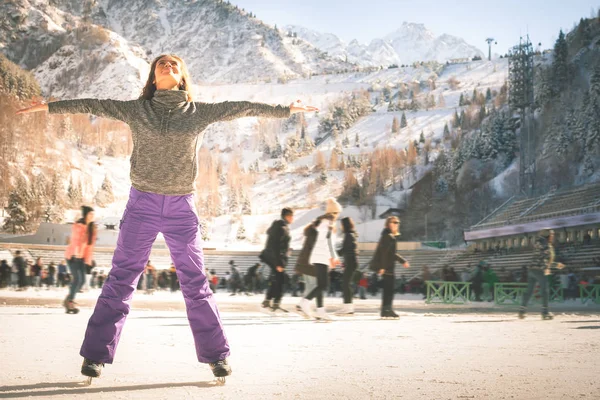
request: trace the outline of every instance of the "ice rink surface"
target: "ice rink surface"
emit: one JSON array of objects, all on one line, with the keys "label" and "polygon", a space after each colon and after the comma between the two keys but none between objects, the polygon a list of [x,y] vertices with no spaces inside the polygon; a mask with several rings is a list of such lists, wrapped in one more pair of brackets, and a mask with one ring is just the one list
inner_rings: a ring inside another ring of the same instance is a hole
[{"label": "ice rink surface", "polygon": [[[217,386],[208,366],[197,363],[191,333],[184,310],[160,299],[172,295],[140,296],[130,314],[121,339],[114,364],[106,366],[101,377],[86,388],[79,370],[82,360],[78,353],[91,309],[82,295],[83,307],[78,315],[67,315],[62,308],[36,305],[5,305],[0,308],[0,398],[179,399],[563,399],[600,399],[600,312],[597,308],[580,311],[556,310],[554,321],[542,321],[533,309],[525,320],[518,320],[512,309],[438,309],[410,306],[410,301],[396,301],[401,320],[380,320],[376,312],[377,299],[364,301],[355,317],[339,317],[331,323],[315,323],[291,313],[280,316],[268,316],[257,311],[261,296],[229,298],[225,293],[216,296],[222,306],[222,317],[232,350],[230,362],[234,373],[224,386]],[[13,304],[19,299],[26,304],[27,294],[12,294]],[[328,298],[329,309],[333,311],[341,300]],[[30,292],[32,300],[53,296]],[[287,308],[291,310],[297,299],[286,298]]]}]

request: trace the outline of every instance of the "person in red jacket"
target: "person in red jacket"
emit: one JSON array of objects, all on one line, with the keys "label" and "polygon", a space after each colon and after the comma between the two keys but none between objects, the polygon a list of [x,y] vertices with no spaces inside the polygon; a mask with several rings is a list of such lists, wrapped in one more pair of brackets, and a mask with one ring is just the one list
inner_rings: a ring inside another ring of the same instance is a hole
[{"label": "person in red jacket", "polygon": [[75,306],[74,300],[76,295],[84,284],[85,280],[85,265],[91,265],[92,261],[94,247],[97,235],[97,229],[94,223],[95,215],[94,209],[88,206],[82,206],[82,217],[73,224],[70,242],[65,252],[65,257],[72,276],[69,292],[63,303],[67,313],[78,313],[79,311]]}]

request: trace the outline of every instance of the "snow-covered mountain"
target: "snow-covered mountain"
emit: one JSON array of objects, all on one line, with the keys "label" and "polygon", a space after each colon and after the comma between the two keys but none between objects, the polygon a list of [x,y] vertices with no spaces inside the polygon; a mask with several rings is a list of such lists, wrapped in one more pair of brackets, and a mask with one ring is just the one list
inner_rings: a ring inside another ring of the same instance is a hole
[{"label": "snow-covered mountain", "polygon": [[322,33],[302,27],[292,25],[285,27],[286,31],[295,33],[299,37],[325,52],[334,57],[364,66],[372,66],[398,64],[411,64],[417,61],[435,61],[444,62],[450,59],[480,56],[484,56],[481,50],[469,44],[462,39],[451,35],[443,34],[437,37],[422,24],[404,22],[399,29],[382,38],[374,39],[368,45],[362,44],[353,39],[348,45],[332,33]]},{"label": "snow-covered mountain", "polygon": [[0,49],[9,59],[34,72],[42,86],[44,94],[59,98],[88,96],[122,98],[131,98],[139,94],[148,70],[148,63],[161,53],[175,53],[185,59],[194,82],[210,83],[265,82],[306,76],[326,70],[342,70],[349,67],[345,62],[329,57],[305,41],[289,37],[237,7],[219,0],[132,0],[125,2],[106,0],[91,1],[59,0],[7,0],[0,3]]}]

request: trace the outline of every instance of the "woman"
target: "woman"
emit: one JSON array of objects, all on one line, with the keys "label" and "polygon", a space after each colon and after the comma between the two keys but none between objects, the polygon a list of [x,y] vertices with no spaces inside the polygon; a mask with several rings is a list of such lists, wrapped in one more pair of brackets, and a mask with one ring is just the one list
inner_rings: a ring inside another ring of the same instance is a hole
[{"label": "woman", "polygon": [[144,268],[157,234],[162,233],[170,250],[185,299],[190,324],[194,337],[198,361],[211,365],[214,375],[222,378],[232,372],[225,359],[229,356],[229,347],[215,302],[206,277],[198,217],[195,208],[193,195],[197,169],[197,147],[202,143],[202,133],[207,126],[215,122],[250,116],[288,118],[292,113],[318,111],[315,107],[301,106],[299,101],[288,107],[246,102],[201,103],[193,101],[190,76],[182,59],[173,55],[161,55],[152,62],[148,79],[139,99],[128,101],[85,99],[61,101],[37,105],[18,113],[47,110],[51,113],[89,113],[122,121],[130,125],[134,145],[131,157],[131,178],[132,186],[128,203],[121,219],[119,236],[110,272],[89,323],[80,353],[84,358],[82,374],[93,377],[99,377],[104,363],[112,363],[121,332],[130,308],[131,297]]},{"label": "woman", "polygon": [[319,217],[305,228],[304,233],[306,238],[299,256],[296,267],[298,271],[306,274],[307,270],[312,270],[312,274],[316,276],[317,284],[301,301],[299,305],[299,310],[307,317],[312,317],[312,311],[310,305],[311,300],[316,298],[317,308],[317,313],[315,317],[318,320],[328,321],[332,319],[326,313],[323,303],[323,294],[327,287],[328,281],[328,272],[329,268],[333,268],[340,262],[334,249],[333,242],[334,224],[342,210],[340,204],[333,198],[326,199],[326,214]]},{"label": "woman", "polygon": [[93,208],[86,206],[81,206],[82,218],[77,221],[73,224],[71,236],[69,244],[65,252],[65,257],[72,276],[69,292],[63,303],[67,313],[77,313],[80,311],[75,306],[74,300],[76,295],[82,287],[85,281],[85,265],[90,265],[92,261],[93,250],[96,239],[96,225],[94,224],[95,214]]},{"label": "woman", "polygon": [[404,268],[410,267],[408,261],[396,253],[397,247],[397,236],[399,236],[399,228],[400,220],[394,216],[386,218],[385,227],[381,234],[371,265],[371,269],[379,272],[383,279],[383,289],[381,313],[381,318],[391,318],[396,319],[400,317],[392,310],[392,304],[394,295],[395,277],[395,264],[396,260],[403,264]]},{"label": "woman", "polygon": [[353,278],[358,265],[357,257],[358,253],[357,240],[357,236],[353,220],[349,217],[345,217],[341,221],[342,228],[344,233],[344,238],[341,250],[338,253],[344,257],[343,285],[342,292],[343,292],[344,304],[342,308],[336,313],[340,315],[353,315],[354,313],[353,297],[354,293],[352,285],[353,285]]}]

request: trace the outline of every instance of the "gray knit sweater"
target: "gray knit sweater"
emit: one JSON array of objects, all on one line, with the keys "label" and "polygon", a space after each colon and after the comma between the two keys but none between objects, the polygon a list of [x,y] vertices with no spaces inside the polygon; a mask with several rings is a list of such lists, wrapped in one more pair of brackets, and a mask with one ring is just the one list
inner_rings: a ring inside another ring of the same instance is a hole
[{"label": "gray knit sweater", "polygon": [[131,168],[130,176],[133,187],[141,191],[167,195],[182,195],[194,192],[194,183],[197,173],[197,150],[202,142],[204,129],[211,123],[252,116],[286,118],[290,116],[290,107],[272,106],[260,103],[240,102],[206,103],[187,101],[187,92],[174,90],[158,90],[150,101],[141,99],[128,101],[81,99],[50,102],[48,106],[50,113],[88,113],[122,121],[128,124],[132,132],[133,148],[130,162]]}]

